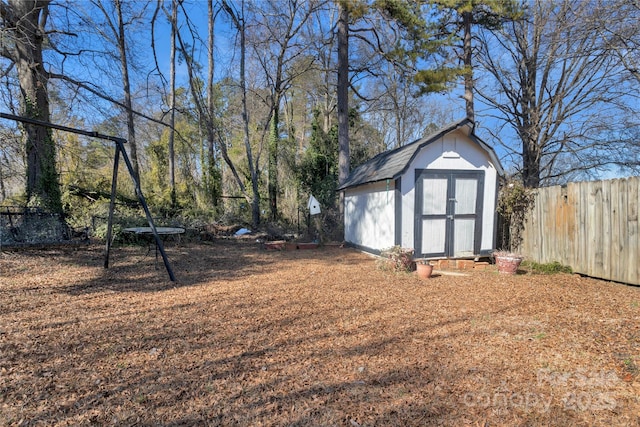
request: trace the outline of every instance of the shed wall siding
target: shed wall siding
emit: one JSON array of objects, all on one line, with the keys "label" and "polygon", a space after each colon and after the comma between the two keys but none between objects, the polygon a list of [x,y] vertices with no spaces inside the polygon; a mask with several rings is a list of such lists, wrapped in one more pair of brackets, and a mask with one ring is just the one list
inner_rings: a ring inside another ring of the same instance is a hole
[{"label": "shed wall siding", "polygon": [[407,169],[401,180],[402,208],[402,220],[401,247],[415,247],[414,240],[414,217],[416,169],[445,170],[485,170],[482,228],[481,251],[488,251],[493,249],[494,237],[494,221],[497,183],[497,172],[494,166],[490,162],[487,153],[470,140],[461,132],[453,132],[430,144],[419,153]]},{"label": "shed wall siding", "polygon": [[394,234],[395,222],[394,218],[395,206],[395,192],[394,182],[392,181],[388,184],[383,182],[365,185],[345,190],[344,206],[345,220],[345,241],[368,249],[379,250],[386,249],[394,245]]}]

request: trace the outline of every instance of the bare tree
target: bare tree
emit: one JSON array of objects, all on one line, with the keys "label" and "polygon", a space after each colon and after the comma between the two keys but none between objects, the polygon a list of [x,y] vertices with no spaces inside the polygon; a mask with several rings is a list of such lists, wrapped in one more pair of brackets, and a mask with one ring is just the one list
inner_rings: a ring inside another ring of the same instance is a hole
[{"label": "bare tree", "polygon": [[[256,57],[264,72],[266,82],[270,92],[267,99],[268,109],[268,118],[263,122],[269,124],[268,165],[268,189],[271,220],[278,220],[278,194],[279,190],[278,177],[278,163],[280,139],[280,112],[283,96],[297,78],[305,73],[313,66],[315,61],[313,56],[308,54],[308,43],[303,40],[302,31],[310,18],[321,3],[317,1],[282,0],[271,0],[254,5],[257,19],[256,27],[253,31],[251,45]],[[263,130],[267,132],[267,125]]]},{"label": "bare tree", "polygon": [[456,116],[452,105],[436,101],[428,97],[415,95],[416,87],[397,70],[391,67],[377,79],[377,84],[373,85],[373,91],[367,93],[372,99],[366,111],[367,120],[376,128],[384,142],[384,149],[396,148],[426,135],[445,124],[453,121]]},{"label": "bare tree", "polygon": [[[170,179],[175,173],[172,158],[175,154],[172,147],[176,132],[175,116],[176,110],[174,95],[176,91],[175,84],[175,54],[179,54],[187,69],[188,79],[187,85],[195,108],[194,112],[200,131],[205,133],[206,146],[200,148],[200,163],[202,174],[202,189],[206,196],[207,203],[218,204],[221,195],[220,172],[215,155],[217,146],[244,193],[246,193],[237,172],[227,153],[226,146],[222,140],[217,117],[214,76],[214,35],[215,21],[218,13],[213,2],[208,2],[207,23],[207,41],[203,42],[190,14],[182,1],[172,0],[172,10],[167,10],[163,3],[159,1],[151,21],[154,29],[160,12],[163,11],[171,26],[171,66],[169,82],[169,99],[167,103],[169,107],[170,136],[169,141],[169,167]],[[204,46],[207,59],[207,70],[206,80],[200,73],[203,67],[196,61],[197,51],[200,45]],[[158,63],[156,45],[154,40],[152,46],[157,71],[162,74],[161,68]],[[178,10],[182,11],[183,23],[179,22]],[[203,89],[203,82],[206,82],[206,95]],[[174,193],[176,184],[171,184]]]},{"label": "bare tree", "polygon": [[238,176],[235,167],[231,162],[227,152],[226,143],[220,139],[218,144],[216,144],[216,136],[220,134],[220,128],[219,121],[216,117],[216,99],[215,90],[216,86],[214,82],[215,70],[215,61],[214,57],[215,43],[215,24],[219,9],[215,10],[213,1],[209,1],[207,10],[208,14],[207,43],[207,59],[208,65],[206,82],[207,90],[207,113],[206,117],[207,139],[207,160],[206,164],[207,176],[208,181],[212,183],[220,177],[220,185],[214,186],[219,190],[219,194],[209,194],[216,205],[218,196],[222,196],[222,173],[218,174],[216,162],[216,146],[219,146],[223,158],[230,168],[237,180]]},{"label": "bare tree", "polygon": [[620,149],[616,126],[621,124],[619,118],[627,114],[629,98],[628,82],[624,80],[624,69],[592,26],[595,18],[607,7],[606,2],[584,2],[535,0],[524,19],[507,24],[502,30],[484,33],[484,41],[479,58],[488,78],[487,83],[478,92],[483,101],[492,108],[487,113],[488,118],[499,123],[494,133],[511,128],[517,137],[520,148],[505,143],[505,149],[519,160],[517,168],[525,186],[532,187],[558,182],[571,175],[592,173],[611,165],[629,164],[629,160]]},{"label": "bare tree", "polygon": [[608,8],[601,8],[594,24],[594,30],[598,32],[607,46],[616,56],[624,67],[639,84],[640,82],[640,2],[636,1],[620,0],[616,0],[608,3]]},{"label": "bare tree", "polygon": [[247,100],[246,65],[246,35],[245,4],[244,0],[240,1],[239,9],[226,0],[222,0],[222,6],[238,33],[239,37],[240,60],[239,72],[242,110],[243,128],[243,139],[251,181],[253,193],[253,197],[251,202],[252,208],[252,221],[254,227],[258,227],[260,223],[260,195],[259,191],[257,166],[254,162],[250,140],[250,133],[249,128],[250,118],[248,113]]},{"label": "bare tree", "polygon": [[169,182],[171,194],[171,203],[173,208],[176,208],[177,199],[175,173],[175,148],[174,144],[175,138],[176,97],[176,38],[178,9],[178,5],[176,0],[172,0],[171,5],[171,15],[170,20],[171,24],[170,43],[170,72],[169,83],[170,87],[169,100],[169,126],[168,149]]},{"label": "bare tree", "polygon": [[298,81],[297,85],[303,89],[313,100],[314,108],[318,109],[322,117],[322,128],[325,133],[329,133],[336,108],[336,74],[337,62],[336,53],[335,8],[329,3],[325,3],[323,8],[319,8],[316,12],[313,25],[303,29],[308,33],[304,35],[310,44],[310,50],[315,57],[315,70],[311,73],[307,73],[302,81]]},{"label": "bare tree", "polygon": [[[130,16],[125,17],[123,13],[123,0],[108,0],[114,2],[111,6],[104,0],[93,0],[96,8],[102,12],[106,28],[101,28],[97,31],[107,40],[110,41],[117,47],[118,57],[120,68],[123,96],[124,112],[126,116],[128,146],[134,173],[136,179],[139,180],[139,166],[135,128],[131,85],[129,73],[130,72],[129,57],[131,54],[127,44],[127,36],[125,28],[133,22],[140,19],[145,13],[146,3],[134,10],[131,10]],[[110,10],[112,5],[114,10]]]}]

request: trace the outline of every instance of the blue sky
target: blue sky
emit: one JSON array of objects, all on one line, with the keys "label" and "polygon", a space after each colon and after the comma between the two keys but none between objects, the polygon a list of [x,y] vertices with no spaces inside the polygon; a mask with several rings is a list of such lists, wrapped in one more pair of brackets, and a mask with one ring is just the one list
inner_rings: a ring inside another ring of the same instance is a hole
[{"label": "blue sky", "polygon": [[[231,58],[236,51],[232,46],[235,40],[235,32],[230,27],[223,14],[216,20],[216,78],[220,79],[230,73],[237,72],[237,65],[233,62],[238,58]],[[161,17],[157,22],[155,38],[159,64],[166,79],[169,75],[169,58],[170,30],[166,17]],[[503,158],[505,168],[509,169],[509,160],[504,158],[506,153],[504,149],[491,138],[486,128],[497,128],[498,123],[484,113],[487,107],[482,105],[480,101],[476,96],[477,119],[479,123],[479,136],[494,147],[499,157]],[[460,81],[450,93],[429,95],[428,100],[437,103],[448,106],[454,106],[454,120],[464,117],[464,103],[461,97],[464,88]],[[191,1],[184,4],[192,23],[198,30],[201,37],[206,37],[207,19],[207,1]],[[153,58],[150,52],[150,36],[141,32],[131,41],[139,46],[134,46],[134,51],[142,56],[137,59],[146,68],[150,68],[153,62]],[[113,94],[119,94],[118,83],[114,83],[113,78],[104,73],[96,72],[98,68],[93,69],[85,64],[83,69],[80,65],[76,70],[81,70],[80,74],[95,77],[103,86],[109,92],[109,85],[113,85]],[[506,126],[502,128],[500,139],[506,143],[518,143],[512,128]],[[186,66],[182,63],[177,65],[177,75],[178,85],[186,86],[188,79]],[[199,50],[199,55],[196,59],[206,67],[206,54]],[[617,170],[606,170],[603,176],[609,177],[617,175]],[[183,15],[181,12],[181,27],[186,28]],[[144,71],[138,77],[146,78]],[[155,7],[155,3],[149,3],[150,8]],[[482,79],[483,75],[476,75],[477,79]],[[187,31],[181,33],[186,36]],[[70,59],[68,64],[73,63]],[[109,111],[108,107],[104,110]]]}]

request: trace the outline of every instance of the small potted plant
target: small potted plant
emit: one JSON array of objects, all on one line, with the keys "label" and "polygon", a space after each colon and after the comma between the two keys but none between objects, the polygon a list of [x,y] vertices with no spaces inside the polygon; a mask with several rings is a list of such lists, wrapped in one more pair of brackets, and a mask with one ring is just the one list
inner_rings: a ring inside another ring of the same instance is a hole
[{"label": "small potted plant", "polygon": [[499,273],[503,274],[514,275],[517,271],[523,259],[523,256],[519,254],[507,251],[494,251],[493,255]]},{"label": "small potted plant", "polygon": [[433,267],[427,259],[422,259],[417,261],[416,262],[416,272],[418,276],[419,277],[424,279],[429,278],[431,277],[433,269]]}]

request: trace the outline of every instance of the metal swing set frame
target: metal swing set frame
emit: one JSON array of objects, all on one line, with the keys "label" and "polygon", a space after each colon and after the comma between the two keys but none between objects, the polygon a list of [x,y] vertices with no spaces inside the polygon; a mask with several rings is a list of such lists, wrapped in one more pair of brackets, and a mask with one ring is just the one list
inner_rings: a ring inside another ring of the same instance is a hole
[{"label": "metal swing set frame", "polygon": [[155,239],[156,246],[162,257],[167,272],[171,281],[175,282],[176,280],[167,256],[165,252],[163,243],[158,233],[138,180],[135,176],[131,162],[124,147],[127,140],[123,138],[103,134],[93,131],[88,131],[55,124],[34,119],[4,113],[0,112],[0,118],[21,122],[87,136],[111,141],[115,143],[115,150],[110,202],[109,208],[104,265],[105,270],[109,267],[109,260],[112,240],[113,220],[113,215],[115,206],[119,161],[122,155],[130,176],[134,184],[135,192],[138,199],[143,208],[150,228]]}]

